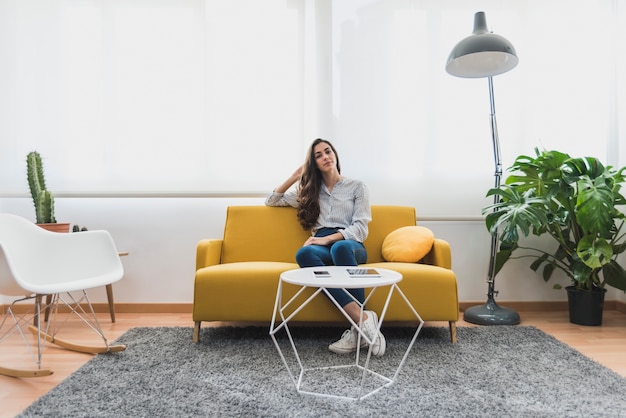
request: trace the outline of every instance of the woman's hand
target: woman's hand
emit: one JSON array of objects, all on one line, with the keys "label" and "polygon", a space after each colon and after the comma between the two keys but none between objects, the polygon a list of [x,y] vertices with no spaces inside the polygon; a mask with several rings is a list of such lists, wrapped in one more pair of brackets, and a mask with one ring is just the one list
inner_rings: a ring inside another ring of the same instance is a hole
[{"label": "woman's hand", "polygon": [[303,169],[303,165],[301,165],[293,172],[285,182],[274,189],[274,192],[280,193],[284,193],[294,184],[300,180],[302,173]]},{"label": "woman's hand", "polygon": [[312,236],[307,239],[303,245],[303,246],[314,245],[327,246],[333,243],[344,239],[343,235],[339,232],[323,237],[316,237]]},{"label": "woman's hand", "polygon": [[303,246],[314,245],[316,245],[325,246],[330,244],[327,239],[329,237],[312,237],[314,236],[310,237],[304,242]]},{"label": "woman's hand", "polygon": [[295,170],[291,176],[292,179],[298,180],[301,178],[304,166],[305,165],[301,165]]}]

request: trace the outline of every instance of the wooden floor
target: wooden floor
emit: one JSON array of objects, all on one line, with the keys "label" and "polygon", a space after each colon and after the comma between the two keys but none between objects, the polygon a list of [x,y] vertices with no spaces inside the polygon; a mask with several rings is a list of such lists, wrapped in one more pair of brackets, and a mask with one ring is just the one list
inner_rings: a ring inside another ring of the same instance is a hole
[{"label": "wooden floor", "polygon": [[[626,313],[615,311],[604,311],[603,326],[597,327],[580,326],[569,323],[567,312],[519,312],[522,319],[521,325],[532,325],[551,335],[626,378]],[[11,378],[0,375],[0,417],[14,417],[35,400],[47,392],[76,370],[89,359],[90,355],[72,352],[48,345],[43,357],[43,365],[55,370],[52,376],[26,379]],[[99,315],[102,327],[109,341],[113,341],[130,328],[141,326],[192,326],[190,314],[157,314],[153,313],[143,314],[117,313],[116,323],[112,324],[107,314]],[[23,360],[16,358],[16,352],[22,352],[22,342],[12,338],[0,345],[0,365],[15,367]],[[69,322],[67,337],[75,340],[84,336],[84,329]],[[428,323],[424,326],[447,326],[447,323]],[[457,326],[473,326],[460,320]]]}]

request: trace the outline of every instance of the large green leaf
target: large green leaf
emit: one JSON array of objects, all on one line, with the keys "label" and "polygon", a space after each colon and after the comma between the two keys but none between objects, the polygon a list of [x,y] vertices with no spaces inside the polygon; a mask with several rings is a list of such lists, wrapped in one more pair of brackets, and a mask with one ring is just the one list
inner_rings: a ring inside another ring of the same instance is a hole
[{"label": "large green leaf", "polygon": [[580,158],[570,158],[564,161],[565,170],[563,171],[573,180],[570,182],[574,182],[580,177],[585,175],[594,178],[601,176],[605,173],[605,168],[596,157],[582,157]]},{"label": "large green leaf", "polygon": [[500,240],[507,243],[519,242],[519,230],[523,236],[528,236],[533,228],[538,229],[548,222],[544,209],[542,209],[546,202],[545,198],[532,196],[532,190],[522,194],[511,186],[504,185],[497,189],[491,189],[486,196],[495,195],[499,195],[501,200],[497,203],[485,208],[483,212],[493,211],[486,216],[486,225],[491,234],[501,230]]},{"label": "large green leaf", "polygon": [[574,281],[576,286],[581,289],[591,290],[592,284],[592,275],[593,269],[592,269],[582,262],[578,262],[574,261],[570,266]]},{"label": "large green leaf", "polygon": [[597,234],[603,237],[607,236],[613,225],[613,216],[614,212],[613,203],[613,195],[612,191],[607,185],[604,179],[600,177],[593,180],[586,176],[582,176],[577,183],[578,191],[578,196],[576,204],[576,220],[583,230],[585,234]]},{"label": "large green leaf", "polygon": [[604,239],[588,235],[581,239],[577,247],[577,253],[581,260],[590,268],[600,268],[610,260],[613,255],[613,250],[611,245]]},{"label": "large green leaf", "polygon": [[518,172],[521,174],[512,174],[505,180],[506,184],[513,184],[523,193],[529,190],[533,190],[534,195],[538,196],[549,197],[555,194],[554,190],[558,185],[563,176],[562,169],[564,162],[571,158],[566,154],[555,151],[548,151],[540,152],[536,147],[535,152],[538,157],[534,158],[523,155],[517,158],[514,163],[508,170],[514,173]]},{"label": "large green leaf", "polygon": [[549,281],[556,267],[556,263],[549,258],[549,254],[545,253],[539,257],[533,262],[531,263],[530,268],[536,272],[545,262],[545,265],[542,271],[542,277],[545,282]]},{"label": "large green leaf", "polygon": [[502,249],[502,247],[501,246],[501,250],[496,253],[496,257],[495,261],[494,274],[497,275],[502,268],[505,263],[507,262],[510,257],[512,253],[512,249]]},{"label": "large green leaf", "polygon": [[626,272],[615,260],[611,260],[608,264],[604,265],[602,272],[605,280],[608,285],[616,288],[626,292]]}]

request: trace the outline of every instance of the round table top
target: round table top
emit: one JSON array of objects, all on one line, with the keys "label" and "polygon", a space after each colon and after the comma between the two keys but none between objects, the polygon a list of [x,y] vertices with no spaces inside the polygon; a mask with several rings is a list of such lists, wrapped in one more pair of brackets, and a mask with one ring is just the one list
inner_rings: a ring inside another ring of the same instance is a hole
[{"label": "round table top", "polygon": [[[319,267],[310,267],[290,270],[283,272],[280,276],[282,281],[296,285],[329,288],[370,288],[394,284],[402,280],[402,275],[398,272],[389,269],[354,266],[321,266]],[[354,269],[361,270],[375,270],[377,274],[366,274],[352,275],[348,271]],[[320,272],[328,274],[319,274]]]}]

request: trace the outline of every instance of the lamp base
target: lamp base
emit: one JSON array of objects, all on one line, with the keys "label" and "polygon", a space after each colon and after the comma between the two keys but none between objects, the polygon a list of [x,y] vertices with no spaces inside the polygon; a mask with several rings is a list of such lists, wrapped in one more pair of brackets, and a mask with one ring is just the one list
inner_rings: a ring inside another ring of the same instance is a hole
[{"label": "lamp base", "polygon": [[489,297],[487,301],[484,305],[470,307],[464,311],[464,320],[467,322],[480,325],[515,325],[520,323],[520,318],[518,313],[511,309],[499,306],[493,298]]}]

